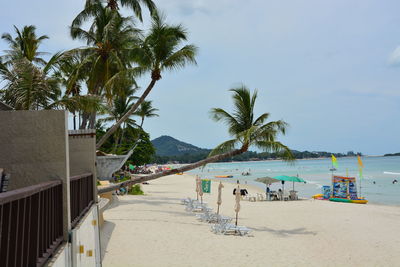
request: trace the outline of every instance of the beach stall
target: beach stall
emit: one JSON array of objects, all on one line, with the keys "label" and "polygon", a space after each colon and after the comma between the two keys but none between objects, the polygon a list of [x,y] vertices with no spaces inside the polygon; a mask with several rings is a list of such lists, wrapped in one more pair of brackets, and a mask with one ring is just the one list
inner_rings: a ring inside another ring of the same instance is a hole
[{"label": "beach stall", "polygon": [[362,204],[366,204],[368,201],[363,198],[358,198],[357,194],[356,179],[355,177],[333,176],[332,179],[332,186],[331,197],[328,199],[331,201],[338,202],[353,203]]}]

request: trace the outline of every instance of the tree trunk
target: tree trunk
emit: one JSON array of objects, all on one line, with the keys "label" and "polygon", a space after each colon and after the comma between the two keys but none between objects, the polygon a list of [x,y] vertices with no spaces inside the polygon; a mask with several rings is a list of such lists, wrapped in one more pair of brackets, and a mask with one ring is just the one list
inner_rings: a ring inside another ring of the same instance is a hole
[{"label": "tree trunk", "polygon": [[147,181],[156,179],[165,176],[183,172],[191,170],[210,163],[214,162],[237,155],[243,153],[247,151],[247,146],[243,146],[241,149],[237,149],[229,152],[213,156],[199,161],[195,163],[190,164],[174,169],[168,170],[158,173],[132,179],[129,181],[122,182],[106,188],[98,189],[98,194],[113,191],[122,187],[129,186],[134,184],[141,183]]},{"label": "tree trunk", "polygon": [[74,110],[73,115],[73,129],[76,130],[76,113]]},{"label": "tree trunk", "polygon": [[83,112],[82,115],[82,122],[80,126],[80,129],[86,129],[89,117],[90,114],[86,112]]},{"label": "tree trunk", "polygon": [[119,128],[121,124],[127,120],[136,110],[139,106],[145,99],[152,89],[157,81],[156,79],[152,79],[152,80],[142,95],[137,101],[126,114],[107,131],[100,139],[96,145],[96,149],[99,149],[110,136]]},{"label": "tree trunk", "polygon": [[88,129],[95,129],[96,121],[96,112],[91,112],[89,118],[90,118],[89,121]]}]

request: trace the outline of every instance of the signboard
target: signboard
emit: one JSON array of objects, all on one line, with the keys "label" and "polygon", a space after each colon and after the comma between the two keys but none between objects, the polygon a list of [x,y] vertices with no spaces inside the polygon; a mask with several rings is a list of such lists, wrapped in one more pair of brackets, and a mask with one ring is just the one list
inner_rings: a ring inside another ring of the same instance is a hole
[{"label": "signboard", "polygon": [[205,193],[210,193],[211,191],[211,180],[206,179],[202,179],[202,191]]}]

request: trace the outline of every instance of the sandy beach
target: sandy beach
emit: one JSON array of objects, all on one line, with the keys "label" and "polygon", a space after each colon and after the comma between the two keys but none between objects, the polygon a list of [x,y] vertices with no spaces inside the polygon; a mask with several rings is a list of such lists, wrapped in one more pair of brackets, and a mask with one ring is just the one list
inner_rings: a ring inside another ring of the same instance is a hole
[{"label": "sandy beach", "polygon": [[[151,181],[146,185],[142,185],[145,196],[120,196],[104,214],[105,222],[101,234],[104,266],[268,266],[400,266],[400,207],[371,205],[362,205],[315,200],[260,202],[242,201],[239,216],[239,223],[252,229],[252,235],[248,237],[216,235],[210,231],[210,225],[197,220],[195,214],[185,211],[185,206],[180,204],[180,199],[187,197],[196,198],[194,175],[174,175]],[[234,217],[234,197],[232,193],[235,184],[224,182],[221,210],[222,215]],[[212,182],[211,194],[204,194],[204,201],[216,211],[217,191],[218,182]],[[251,193],[260,192],[258,188],[242,185]]]}]

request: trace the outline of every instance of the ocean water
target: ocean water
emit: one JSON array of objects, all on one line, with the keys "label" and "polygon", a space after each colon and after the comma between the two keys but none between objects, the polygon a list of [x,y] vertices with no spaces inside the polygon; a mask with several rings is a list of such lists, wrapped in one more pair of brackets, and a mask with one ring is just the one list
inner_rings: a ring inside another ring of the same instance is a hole
[{"label": "ocean water", "polygon": [[[331,159],[313,159],[311,160],[297,160],[293,165],[282,161],[267,161],[245,162],[219,163],[208,164],[205,168],[201,168],[191,171],[190,173],[199,175],[203,178],[214,178],[215,175],[233,175],[233,178],[222,178],[225,180],[229,179],[233,182],[239,180],[241,184],[253,184],[265,189],[265,185],[254,181],[258,177],[285,175],[295,176],[297,175],[307,181],[307,184],[299,183],[294,184],[295,190],[298,191],[299,196],[308,198],[315,194],[321,193],[321,187],[324,185],[331,185],[332,172],[328,170],[332,168]],[[357,192],[360,197],[360,181],[361,183],[361,196],[366,198],[371,203],[389,205],[399,205],[400,207],[400,157],[363,157],[363,179],[359,179],[358,165],[356,156],[347,158],[338,158],[338,168],[333,175],[357,177]],[[271,187],[272,191],[283,187],[280,183],[274,183]],[[285,183],[285,189],[291,190],[294,183]],[[243,177],[242,173],[250,170],[251,175]],[[392,183],[396,178],[399,182],[397,183]]]}]

